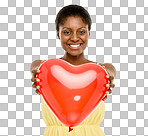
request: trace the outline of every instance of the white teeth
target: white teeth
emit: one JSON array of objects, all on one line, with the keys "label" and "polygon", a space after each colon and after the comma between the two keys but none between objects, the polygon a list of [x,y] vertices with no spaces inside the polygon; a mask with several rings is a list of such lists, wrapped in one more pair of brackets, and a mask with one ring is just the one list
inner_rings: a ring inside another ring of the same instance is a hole
[{"label": "white teeth", "polygon": [[72,47],[77,47],[81,45],[79,45],[69,45]]}]

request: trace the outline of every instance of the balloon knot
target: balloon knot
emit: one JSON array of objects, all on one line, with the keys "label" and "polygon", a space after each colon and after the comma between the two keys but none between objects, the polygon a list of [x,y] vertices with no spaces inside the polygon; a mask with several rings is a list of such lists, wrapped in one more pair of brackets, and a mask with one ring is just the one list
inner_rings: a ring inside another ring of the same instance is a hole
[{"label": "balloon knot", "polygon": [[69,132],[73,130],[73,128],[69,127]]}]

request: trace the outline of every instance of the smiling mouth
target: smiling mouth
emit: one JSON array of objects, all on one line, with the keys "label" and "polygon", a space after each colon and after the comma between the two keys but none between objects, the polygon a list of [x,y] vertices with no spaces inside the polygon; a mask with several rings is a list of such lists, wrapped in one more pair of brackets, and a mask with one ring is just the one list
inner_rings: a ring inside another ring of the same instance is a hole
[{"label": "smiling mouth", "polygon": [[68,44],[70,47],[78,47],[82,45],[81,43],[76,45]]},{"label": "smiling mouth", "polygon": [[76,44],[78,45],[74,44],[76,45],[70,44],[67,45],[72,49],[79,49],[80,48],[82,44]]}]

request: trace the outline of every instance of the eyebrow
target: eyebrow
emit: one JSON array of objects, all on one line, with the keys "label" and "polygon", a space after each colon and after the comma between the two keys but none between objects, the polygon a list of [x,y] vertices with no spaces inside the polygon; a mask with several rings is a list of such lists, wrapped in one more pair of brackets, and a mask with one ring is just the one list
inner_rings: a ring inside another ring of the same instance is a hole
[{"label": "eyebrow", "polygon": [[[65,27],[62,29],[70,29],[72,28]],[[87,27],[82,27],[78,29],[86,28]]]}]

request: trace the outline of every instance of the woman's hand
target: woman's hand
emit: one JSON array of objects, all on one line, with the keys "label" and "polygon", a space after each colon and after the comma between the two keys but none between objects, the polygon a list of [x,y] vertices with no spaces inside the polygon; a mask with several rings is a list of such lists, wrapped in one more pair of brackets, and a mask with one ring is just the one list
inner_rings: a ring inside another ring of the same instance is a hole
[{"label": "woman's hand", "polygon": [[107,98],[107,94],[111,94],[112,92],[113,91],[109,88],[114,88],[115,86],[115,84],[113,84],[114,77],[112,76],[108,76],[107,74],[107,78],[110,80],[108,85],[107,83],[106,86],[108,89],[108,91],[106,91],[106,94],[104,98],[103,99],[104,102]]},{"label": "woman's hand", "polygon": [[38,94],[39,94],[38,89],[40,89],[40,86],[36,85],[36,82],[40,82],[40,79],[38,78],[36,78],[36,74],[41,72],[40,71],[39,69],[33,69],[32,72],[32,76],[31,81],[34,82],[32,85],[33,88],[36,88],[36,91],[34,91]]},{"label": "woman's hand", "polygon": [[[111,88],[114,88],[115,87],[115,83],[114,85],[113,83],[116,73],[116,71],[114,67],[111,67],[111,64],[107,64],[107,66],[104,65],[106,64],[102,65],[100,65],[104,68],[104,70],[105,68],[108,73],[109,74],[105,77],[109,79],[109,84],[106,84],[107,89],[108,87],[108,92],[107,90],[105,97],[101,100],[105,101],[107,98],[107,94],[111,94],[112,92]],[[110,65],[110,66],[109,67],[109,65]]]},{"label": "woman's hand", "polygon": [[40,82],[40,79],[36,78],[36,74],[39,73],[40,73],[39,66],[40,68],[40,65],[46,60],[37,60],[33,62],[32,63],[30,69],[30,71],[32,75],[31,81],[34,82],[32,85],[33,88],[36,88],[36,91],[34,91],[38,94],[39,94],[38,89],[40,89],[40,86],[36,85],[36,82]]}]

